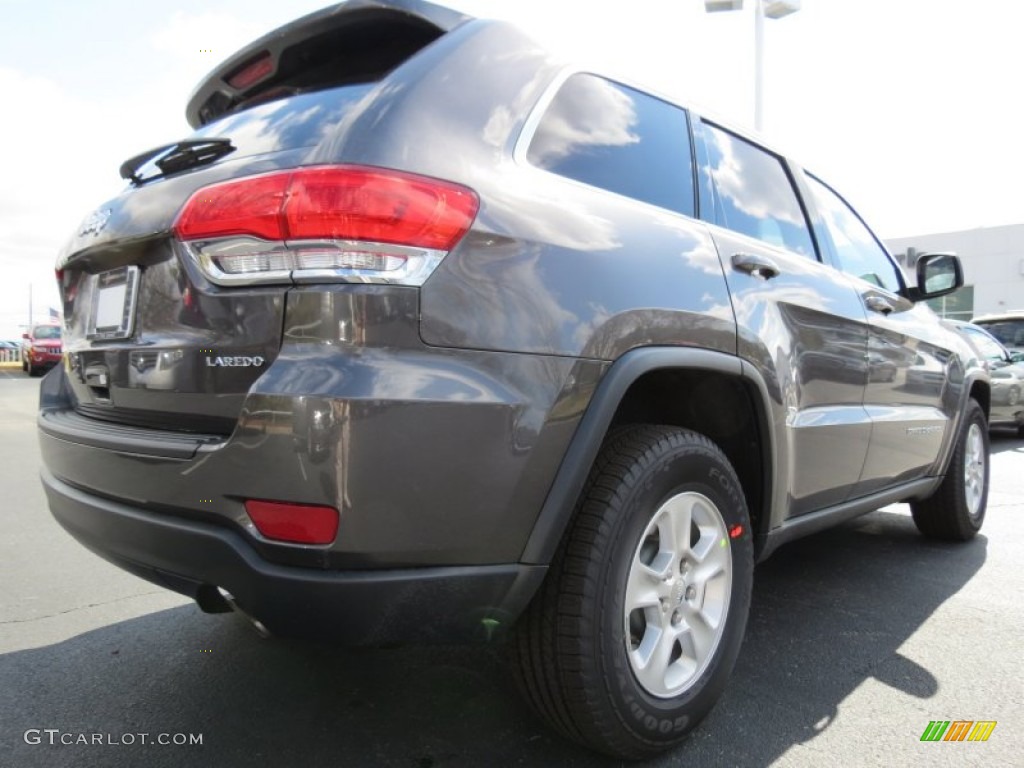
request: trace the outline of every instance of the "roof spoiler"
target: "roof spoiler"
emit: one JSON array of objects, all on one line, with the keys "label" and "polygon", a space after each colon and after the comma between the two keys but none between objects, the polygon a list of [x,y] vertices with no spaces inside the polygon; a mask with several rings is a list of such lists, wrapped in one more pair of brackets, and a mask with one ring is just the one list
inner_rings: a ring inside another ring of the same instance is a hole
[{"label": "roof spoiler", "polygon": [[222,63],[203,80],[189,97],[185,117],[194,129],[207,124],[264,91],[272,91],[288,73],[281,70],[287,66],[286,52],[350,31],[355,35],[373,25],[394,25],[399,28],[419,29],[424,44],[471,20],[471,16],[421,0],[349,0],[302,17],[267,34],[246,46]]}]

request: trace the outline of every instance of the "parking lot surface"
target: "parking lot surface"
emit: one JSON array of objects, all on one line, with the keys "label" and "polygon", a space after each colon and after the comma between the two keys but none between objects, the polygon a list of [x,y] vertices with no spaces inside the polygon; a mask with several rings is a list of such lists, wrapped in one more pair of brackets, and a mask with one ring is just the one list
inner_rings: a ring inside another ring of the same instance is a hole
[{"label": "parking lot surface", "polygon": [[[354,651],[262,640],[236,616],[205,616],[187,600],[124,573],[80,547],[50,517],[37,476],[40,463],[34,424],[38,382],[16,369],[0,369],[0,759],[10,766],[204,765],[403,766],[613,766],[553,735],[525,708],[504,672],[501,647],[440,647]],[[1011,432],[993,435],[992,486],[983,534],[967,545],[940,544],[919,538],[905,506],[888,508],[784,547],[756,570],[754,600],[744,648],[725,697],[683,747],[647,765],[660,766],[964,766],[1020,766],[1024,752],[1024,613],[1020,606],[1024,573],[1024,444]],[[929,721],[996,721],[987,742],[920,742]]]}]

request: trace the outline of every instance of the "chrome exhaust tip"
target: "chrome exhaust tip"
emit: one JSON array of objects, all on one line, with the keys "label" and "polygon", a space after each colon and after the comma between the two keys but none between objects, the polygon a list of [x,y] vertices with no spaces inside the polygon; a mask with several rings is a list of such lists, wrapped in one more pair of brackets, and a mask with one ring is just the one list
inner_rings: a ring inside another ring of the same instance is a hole
[{"label": "chrome exhaust tip", "polygon": [[232,611],[244,617],[259,635],[264,638],[268,638],[272,635],[267,628],[258,620],[248,614],[238,606],[237,602],[232,594],[221,587],[217,587],[216,590],[219,596]]}]

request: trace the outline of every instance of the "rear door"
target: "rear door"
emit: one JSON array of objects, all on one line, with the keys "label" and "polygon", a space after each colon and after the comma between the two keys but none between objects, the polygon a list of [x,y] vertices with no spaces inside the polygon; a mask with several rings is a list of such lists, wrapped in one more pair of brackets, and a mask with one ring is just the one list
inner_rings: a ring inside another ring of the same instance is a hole
[{"label": "rear door", "polygon": [[701,157],[702,218],[712,223],[710,228],[725,269],[738,324],[738,354],[758,370],[768,387],[774,409],[780,481],[774,506],[781,518],[803,514],[845,501],[857,483],[867,452],[871,428],[862,403],[868,376],[866,364],[868,337],[865,308],[846,277],[819,259],[815,240],[786,162],[764,148],[708,122],[698,121],[699,144],[706,156]]}]

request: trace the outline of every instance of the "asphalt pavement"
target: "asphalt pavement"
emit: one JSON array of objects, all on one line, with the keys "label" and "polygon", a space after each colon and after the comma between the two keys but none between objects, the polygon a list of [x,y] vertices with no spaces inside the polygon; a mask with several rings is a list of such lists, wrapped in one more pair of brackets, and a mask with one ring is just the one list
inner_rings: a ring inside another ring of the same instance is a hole
[{"label": "asphalt pavement", "polygon": [[[614,766],[551,734],[521,702],[504,669],[501,647],[445,647],[355,651],[263,640],[235,615],[205,616],[188,601],[122,572],[76,544],[50,517],[37,476],[40,462],[34,422],[39,383],[17,370],[0,369],[0,766],[379,766]],[[1024,442],[1008,433],[993,437],[993,476],[988,515],[982,534],[966,545],[935,544],[918,536],[905,506],[894,506],[782,548],[756,571],[753,607],[742,655],[723,700],[685,744],[651,766],[1024,766],[1024,614],[1020,605],[1024,574]],[[920,742],[922,733],[931,721],[996,721],[987,742]]]}]

